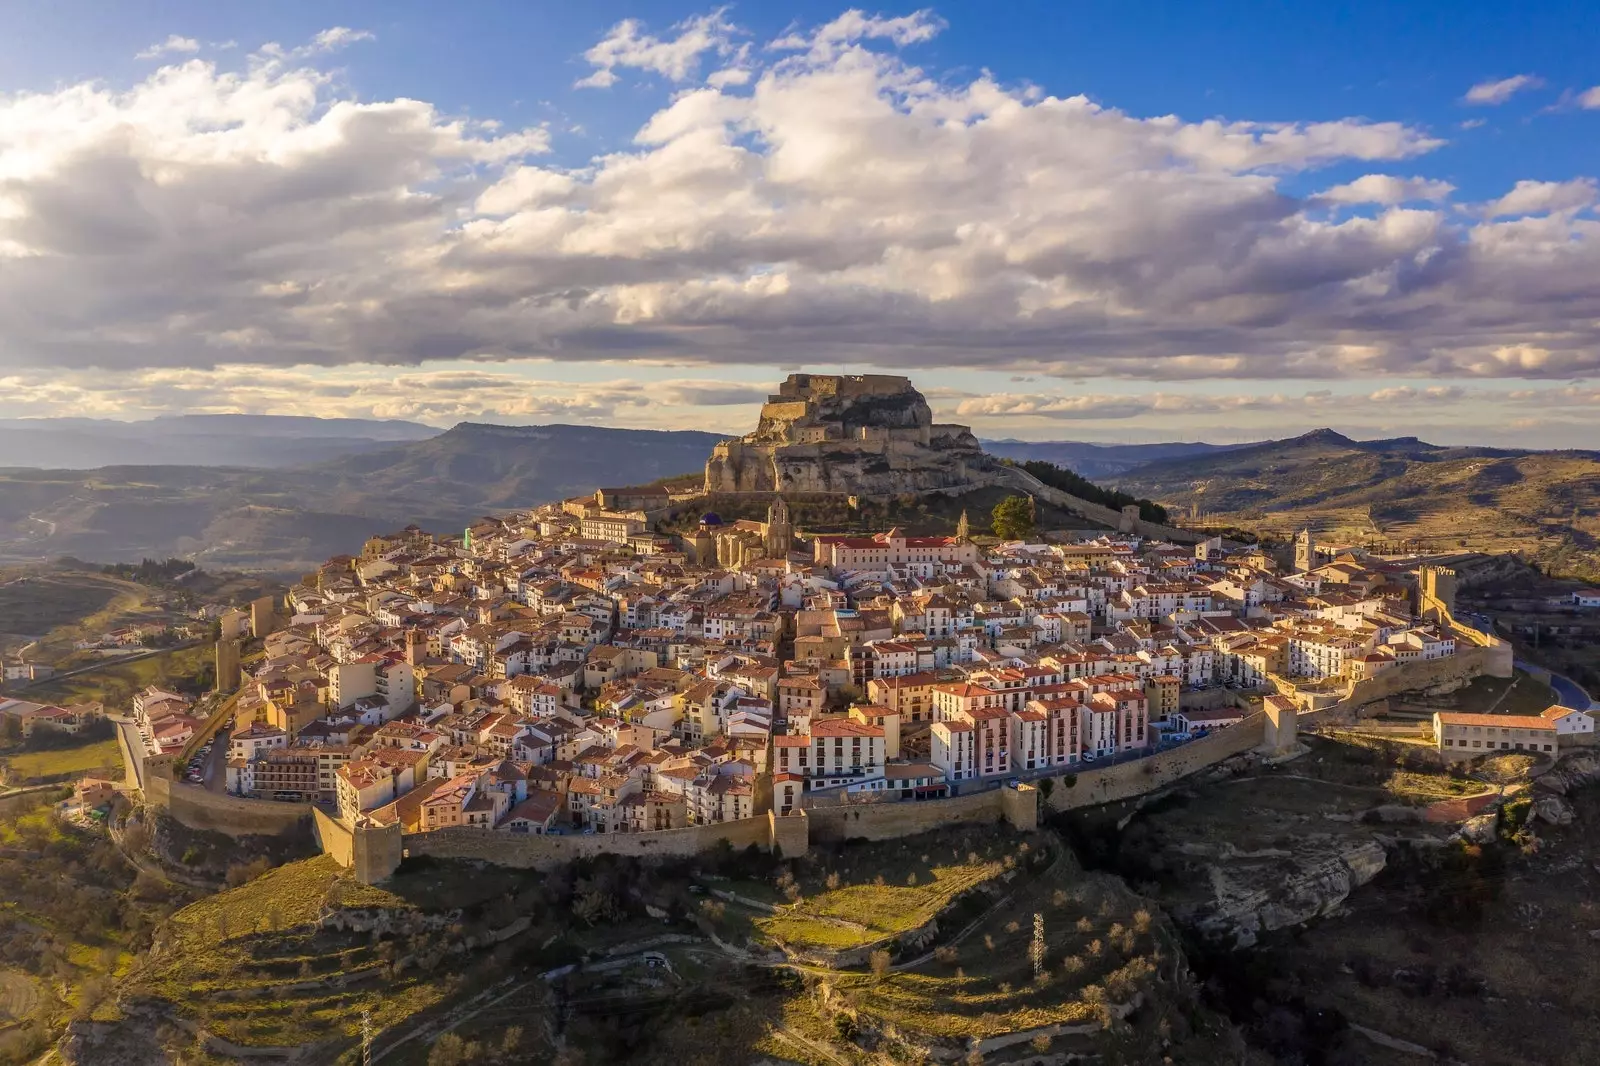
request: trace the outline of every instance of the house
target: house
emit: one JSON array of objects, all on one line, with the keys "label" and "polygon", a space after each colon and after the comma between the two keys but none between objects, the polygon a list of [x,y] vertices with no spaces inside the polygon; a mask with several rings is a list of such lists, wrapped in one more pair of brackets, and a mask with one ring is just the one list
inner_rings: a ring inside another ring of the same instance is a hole
[{"label": "house", "polygon": [[1558,737],[1565,737],[1583,734],[1593,734],[1595,727],[1594,719],[1588,711],[1559,705],[1554,705],[1541,712],[1540,717],[1547,721],[1554,723]]},{"label": "house", "polygon": [[1573,606],[1586,609],[1600,608],[1600,589],[1589,588],[1576,590],[1572,594],[1571,602]]},{"label": "house", "polygon": [[1493,750],[1521,750],[1551,754],[1553,758],[1558,752],[1558,721],[1539,715],[1479,714],[1448,712],[1434,712],[1433,721],[1437,748],[1446,755],[1467,758]]},{"label": "house", "polygon": [[1236,724],[1244,720],[1245,713],[1241,708],[1231,706],[1205,710],[1197,709],[1181,710],[1169,716],[1173,731],[1192,735]]},{"label": "house", "polygon": [[813,722],[809,733],[773,737],[775,774],[794,774],[804,779],[811,790],[881,781],[885,762],[885,735],[882,727],[848,718],[835,718]]},{"label": "house", "polygon": [[342,765],[335,771],[336,797],[341,817],[347,824],[354,825],[363,813],[391,803],[397,797],[396,774],[393,767],[372,759],[363,759]]},{"label": "house", "polygon": [[942,798],[948,795],[949,789],[939,768],[931,763],[890,762],[886,765],[884,774],[885,790],[889,797],[905,800],[918,800]]},{"label": "house", "polygon": [[563,796],[559,793],[536,789],[530,791],[527,798],[511,808],[503,822],[495,828],[501,831],[537,835],[545,835],[562,823],[566,805]]},{"label": "house", "polygon": [[118,793],[119,787],[115,782],[90,776],[81,778],[75,783],[73,801],[79,807],[85,809],[102,806]]}]

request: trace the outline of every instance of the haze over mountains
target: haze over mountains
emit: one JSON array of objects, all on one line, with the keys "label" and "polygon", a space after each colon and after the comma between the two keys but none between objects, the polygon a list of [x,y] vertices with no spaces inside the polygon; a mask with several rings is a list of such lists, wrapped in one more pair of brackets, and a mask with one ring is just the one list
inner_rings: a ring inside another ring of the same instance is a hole
[{"label": "haze over mountains", "polygon": [[320,460],[384,448],[393,443],[422,440],[440,433],[437,428],[400,420],[330,419],[289,416],[223,414],[165,416],[137,422],[79,418],[0,419],[0,467],[55,469],[89,469],[112,465],[195,465],[275,468],[316,462]]},{"label": "haze over mountains", "polygon": [[[69,555],[106,562],[178,554],[212,566],[293,571],[354,547],[370,532],[414,522],[440,530],[457,528],[480,514],[543,502],[614,484],[640,483],[699,470],[723,432],[630,430],[570,425],[511,427],[465,423],[445,431],[411,422],[223,415],[173,417],[132,424],[78,418],[0,421],[0,559],[27,560]],[[1412,438],[1361,442],[1321,429],[1296,438],[1243,445],[985,441],[984,449],[1002,457],[1053,462],[1089,478],[1169,505],[1180,520],[1194,509],[1218,521],[1287,530],[1302,524],[1354,533],[1536,543],[1574,537],[1580,551],[1593,546],[1600,495],[1598,453],[1435,446]]]},{"label": "haze over mountains", "polygon": [[[415,522],[439,530],[456,528],[484,512],[534,504],[612,484],[641,482],[700,469],[720,434],[690,431],[664,432],[577,426],[505,427],[464,423],[444,432],[408,424],[372,423],[397,436],[427,430],[425,438],[381,441],[354,433],[334,438],[345,453],[320,449],[314,462],[270,468],[192,464],[215,455],[195,450],[188,465],[108,465],[88,470],[0,468],[0,559],[37,559],[69,554],[96,561],[136,560],[146,556],[185,555],[211,566],[295,570],[355,547],[371,532]],[[257,447],[281,459],[286,438],[263,433],[235,445],[238,449]]]}]

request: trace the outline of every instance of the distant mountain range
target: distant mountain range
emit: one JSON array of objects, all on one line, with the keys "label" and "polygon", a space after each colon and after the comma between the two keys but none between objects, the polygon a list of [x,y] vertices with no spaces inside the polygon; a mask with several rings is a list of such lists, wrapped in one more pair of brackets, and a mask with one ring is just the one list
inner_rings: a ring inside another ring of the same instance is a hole
[{"label": "distant mountain range", "polygon": [[1432,550],[1465,549],[1529,554],[1549,569],[1566,573],[1600,573],[1600,451],[1527,451],[1500,448],[1439,446],[1410,437],[1361,442],[1324,428],[1295,438],[1145,464],[1118,478],[1118,488],[1164,503],[1179,522],[1197,510],[1213,521],[1286,535],[1307,526],[1333,539],[1420,543]]},{"label": "distant mountain range", "polygon": [[1200,442],[1179,442],[1127,445],[1080,442],[1034,442],[1005,439],[980,441],[986,452],[1019,462],[1042,461],[1066,468],[1090,480],[1109,480],[1153,461],[1201,456],[1248,446],[1244,445],[1218,445]]},{"label": "distant mountain range", "polygon": [[[414,522],[438,531],[458,528],[481,514],[563,498],[606,485],[640,483],[700,470],[721,434],[695,431],[648,431],[565,425],[513,427],[464,423],[444,432],[415,423],[228,415],[179,417],[132,424],[83,419],[0,421],[0,513],[0,561],[70,556],[106,562],[181,554],[213,566],[295,572],[356,546],[371,532]],[[1600,455],[1592,452],[1545,452],[1437,446],[1411,438],[1359,442],[1326,429],[1290,439],[1242,445],[985,441],[986,450],[1006,458],[1054,462],[1090,479],[1167,505],[1177,522],[1200,512],[1210,521],[1287,532],[1306,524],[1333,534],[1444,538],[1454,545],[1542,548],[1556,542],[1589,552],[1600,532]],[[119,461],[86,466],[109,451]],[[130,462],[150,454],[167,462]]]},{"label": "distant mountain range", "polygon": [[189,465],[279,468],[380,449],[397,442],[419,441],[439,434],[438,428],[402,421],[227,414],[167,416],[136,422],[78,418],[0,419],[0,467],[55,469],[89,469],[112,465]]}]

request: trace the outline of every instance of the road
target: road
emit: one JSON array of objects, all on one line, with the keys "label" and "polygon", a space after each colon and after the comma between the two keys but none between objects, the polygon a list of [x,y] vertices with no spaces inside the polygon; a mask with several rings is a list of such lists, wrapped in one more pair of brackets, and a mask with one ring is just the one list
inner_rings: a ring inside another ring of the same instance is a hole
[{"label": "road", "polygon": [[225,727],[215,735],[203,770],[205,788],[214,793],[224,793],[226,789],[227,759],[230,735],[230,730]]},{"label": "road", "polygon": [[1561,705],[1581,710],[1588,710],[1596,706],[1589,693],[1580,685],[1568,677],[1536,665],[1517,660],[1514,664],[1515,668],[1537,676],[1542,673],[1549,673],[1551,688],[1556,692]]},{"label": "road", "polygon": [[133,756],[130,765],[125,766],[126,782],[142,792],[143,784],[141,755],[146,750],[136,723],[132,719],[119,716],[108,715],[116,724],[125,746],[124,762],[129,763],[129,753]]}]

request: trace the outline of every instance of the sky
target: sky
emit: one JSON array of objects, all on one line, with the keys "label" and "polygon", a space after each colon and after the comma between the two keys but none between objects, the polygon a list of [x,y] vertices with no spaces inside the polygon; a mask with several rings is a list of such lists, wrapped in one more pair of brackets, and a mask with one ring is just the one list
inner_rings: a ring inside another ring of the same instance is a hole
[{"label": "sky", "polygon": [[1589,3],[1091,4],[1068,0],[856,9],[823,3],[273,3],[0,3],[0,415],[141,418],[178,412],[241,412],[521,423],[567,422],[745,432],[777,380],[795,371],[909,374],[944,420],[970,424],[981,436],[1122,442],[1261,439],[1329,426],[1359,437],[1414,435],[1444,442],[1600,448],[1600,5]]}]

